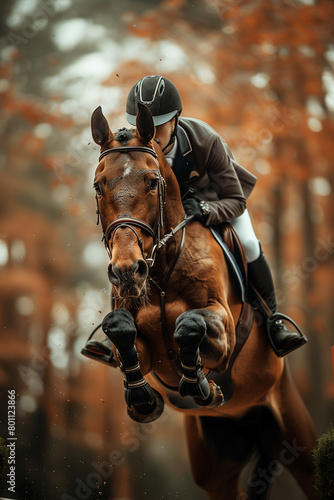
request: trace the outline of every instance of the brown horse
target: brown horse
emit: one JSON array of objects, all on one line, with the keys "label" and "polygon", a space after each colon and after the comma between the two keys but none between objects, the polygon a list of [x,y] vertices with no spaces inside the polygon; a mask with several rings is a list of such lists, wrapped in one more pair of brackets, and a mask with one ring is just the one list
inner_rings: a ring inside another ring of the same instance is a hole
[{"label": "brown horse", "polygon": [[[177,181],[158,144],[154,140],[155,130],[150,110],[140,105],[135,129],[121,129],[113,135],[100,107],[92,115],[92,134],[101,151],[94,183],[104,239],[110,258],[108,273],[115,299],[113,311],[103,320],[102,328],[109,340],[102,344],[105,351],[108,343],[124,374],[126,403],[130,417],[140,422],[148,422],[159,417],[163,410],[164,402],[185,413],[187,438],[193,475],[198,485],[203,488],[211,500],[232,499],[267,499],[273,478],[287,466],[309,499],[314,499],[312,449],[315,445],[316,433],[310,417],[290,377],[285,359],[276,357],[266,337],[262,321],[254,321],[251,333],[236,358],[230,376],[226,378],[236,344],[236,326],[242,311],[240,296],[219,245],[208,228],[185,217]],[[258,460],[254,472],[247,480],[247,494],[243,493],[239,481],[240,472],[255,454]]]}]

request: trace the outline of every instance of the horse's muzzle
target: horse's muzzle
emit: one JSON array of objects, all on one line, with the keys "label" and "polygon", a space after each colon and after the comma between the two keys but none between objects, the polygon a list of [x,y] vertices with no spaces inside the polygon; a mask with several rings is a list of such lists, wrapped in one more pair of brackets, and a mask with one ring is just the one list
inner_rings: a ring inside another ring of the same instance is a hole
[{"label": "horse's muzzle", "polygon": [[108,266],[108,277],[111,284],[118,288],[119,295],[123,298],[140,297],[144,292],[146,279],[148,275],[148,267],[146,263],[143,259],[138,259],[129,266],[118,266],[114,263],[110,262]]}]

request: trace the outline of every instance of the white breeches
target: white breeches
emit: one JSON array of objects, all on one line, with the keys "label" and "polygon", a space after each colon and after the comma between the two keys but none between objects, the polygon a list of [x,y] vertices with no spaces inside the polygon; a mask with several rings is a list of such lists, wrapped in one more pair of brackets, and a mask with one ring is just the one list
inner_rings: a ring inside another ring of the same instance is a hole
[{"label": "white breeches", "polygon": [[255,261],[260,255],[260,246],[259,241],[256,236],[254,231],[250,217],[247,208],[243,213],[243,214],[235,218],[228,221],[233,226],[237,233],[245,249],[246,259],[248,263]]}]

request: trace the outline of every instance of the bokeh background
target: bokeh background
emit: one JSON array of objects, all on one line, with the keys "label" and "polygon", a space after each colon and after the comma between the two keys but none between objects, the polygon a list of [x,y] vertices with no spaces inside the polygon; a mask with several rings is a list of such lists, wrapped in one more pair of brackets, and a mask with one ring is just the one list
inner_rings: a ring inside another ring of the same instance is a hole
[{"label": "bokeh background", "polygon": [[[21,500],[92,499],[156,500],[161,499],[204,500],[204,496],[191,479],[181,415],[167,409],[160,421],[147,425],[135,424],[126,416],[121,375],[115,370],[84,359],[79,352],[91,331],[110,309],[110,290],[106,274],[107,258],[101,240],[100,228],[95,228],[95,209],[92,182],[99,152],[90,135],[90,115],[101,104],[113,130],[126,125],[124,111],[127,92],[138,79],[148,74],[164,74],[178,86],[184,103],[183,114],[207,121],[227,140],[238,161],[258,177],[258,184],[249,201],[249,210],[274,274],[280,310],[294,317],[310,339],[307,345],[288,357],[293,376],[320,434],[327,430],[333,415],[334,390],[331,361],[334,317],[333,298],[334,240],[333,228],[334,134],[334,5],[332,0],[74,0],[14,0],[0,3],[1,55],[0,80],[1,118],[0,190],[0,361],[0,437],[7,438],[7,390],[16,389],[16,494],[11,496],[3,475],[0,495]],[[278,477],[272,498],[304,500],[304,496],[286,472]],[[112,473],[105,465],[113,463]]]}]

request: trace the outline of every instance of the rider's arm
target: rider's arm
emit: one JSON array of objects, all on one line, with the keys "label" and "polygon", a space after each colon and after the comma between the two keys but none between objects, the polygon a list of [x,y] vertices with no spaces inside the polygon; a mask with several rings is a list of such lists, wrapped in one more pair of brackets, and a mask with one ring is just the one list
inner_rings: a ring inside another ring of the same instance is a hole
[{"label": "rider's arm", "polygon": [[246,207],[246,198],[236,171],[237,164],[224,141],[218,136],[213,138],[212,143],[208,149],[208,154],[205,167],[209,178],[209,184],[201,190],[200,197],[208,202],[210,209],[210,213],[206,221],[206,225],[214,224],[227,221],[236,217],[242,214]]}]

